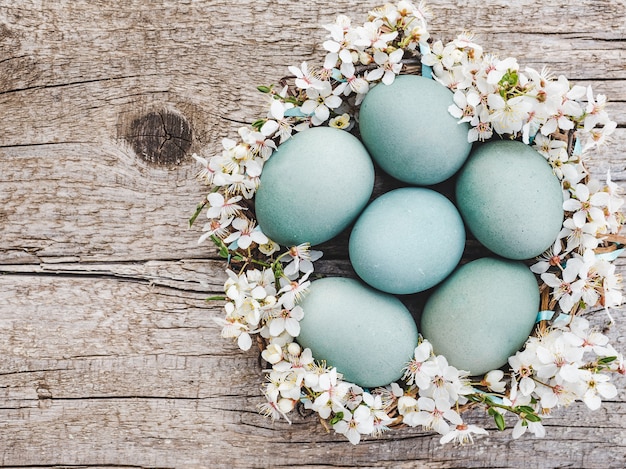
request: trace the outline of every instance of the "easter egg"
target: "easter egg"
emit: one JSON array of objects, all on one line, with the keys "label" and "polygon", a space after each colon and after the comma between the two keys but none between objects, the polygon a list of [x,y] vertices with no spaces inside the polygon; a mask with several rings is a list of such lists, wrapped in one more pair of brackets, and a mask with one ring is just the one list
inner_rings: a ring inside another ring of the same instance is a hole
[{"label": "easter egg", "polygon": [[431,342],[434,352],[445,356],[451,365],[461,370],[469,371],[471,375],[480,375],[505,365],[509,357],[521,348],[533,329],[539,306],[539,290],[535,277],[526,265],[519,261],[488,257],[473,261],[460,267],[437,288],[426,302],[421,318],[420,329],[423,336]]},{"label": "easter egg", "polygon": [[401,378],[403,367],[411,360],[418,340],[417,327],[409,311],[396,297],[376,291],[353,279],[333,277],[314,281],[300,303],[305,317],[300,321],[301,331],[296,341],[303,347],[310,348],[317,360],[325,360],[329,366],[336,367],[338,372],[343,374],[344,380],[366,387],[373,387],[386,385]]},{"label": "easter egg", "polygon": [[493,141],[481,145],[475,149],[459,174],[456,185],[457,206],[469,229],[484,246],[500,256],[517,260],[528,259],[539,255],[552,245],[562,227],[563,215],[563,198],[561,185],[545,158],[529,146],[519,141]]},{"label": "easter egg", "polygon": [[395,294],[408,294],[423,291],[436,285],[449,275],[461,259],[465,244],[465,232],[462,219],[455,207],[445,196],[426,188],[411,187],[398,189],[388,192],[374,200],[358,218],[351,232],[349,243],[349,256],[355,272],[368,284],[379,290]]},{"label": "easter egg", "polygon": [[432,185],[443,181],[455,174],[465,161],[471,149],[471,145],[468,141],[469,123],[459,123],[447,110],[453,103],[453,94],[449,89],[433,80],[419,76],[409,75],[397,76],[391,85],[379,84],[369,91],[361,104],[359,116],[359,128],[362,140],[373,158],[385,172],[397,179],[415,185]]},{"label": "easter egg", "polygon": [[255,198],[256,218],[262,230],[270,239],[284,246],[292,246],[307,242],[314,246],[332,238],[348,227],[363,209],[372,193],[374,181],[374,167],[368,152],[358,139],[345,131],[329,127],[319,127],[305,130],[281,144],[264,166]]}]

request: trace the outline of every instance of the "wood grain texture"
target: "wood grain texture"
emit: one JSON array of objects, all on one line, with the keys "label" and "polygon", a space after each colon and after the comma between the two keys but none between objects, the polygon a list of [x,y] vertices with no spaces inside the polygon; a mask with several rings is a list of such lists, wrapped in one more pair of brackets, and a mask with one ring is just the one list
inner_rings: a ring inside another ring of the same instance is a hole
[{"label": "wood grain texture", "polygon": [[[222,263],[209,245],[197,246],[199,228],[187,229],[187,220],[205,189],[192,178],[197,170],[189,154],[218,152],[221,137],[231,136],[241,122],[251,122],[263,110],[263,99],[254,89],[285,76],[287,65],[321,60],[324,32],[319,26],[346,12],[358,23],[378,1],[318,0],[309,3],[287,0],[87,1],[0,0],[0,375],[0,467],[214,467],[221,468],[312,467],[440,468],[463,467],[554,467],[621,468],[626,466],[626,378],[617,378],[620,395],[595,413],[577,405],[547,420],[548,437],[510,440],[510,429],[499,434],[487,417],[476,410],[472,418],[488,427],[491,436],[470,447],[440,446],[436,435],[408,428],[353,447],[342,438],[325,432],[312,416],[295,416],[293,424],[266,421],[256,411],[262,374],[256,352],[243,353],[220,337],[220,307],[204,300],[221,289],[225,276]],[[544,66],[609,96],[609,110],[619,125],[611,146],[594,156],[592,171],[600,176],[610,168],[615,181],[626,183],[626,3],[612,0],[520,0],[432,0],[431,34],[446,41],[464,29],[472,29],[487,50],[517,57],[522,66]],[[352,274],[341,240],[325,245],[321,273]],[[617,348],[626,350],[626,321],[622,307],[610,335]],[[604,312],[591,313],[594,324],[603,325]],[[621,258],[618,270],[626,273],[626,262]]]}]

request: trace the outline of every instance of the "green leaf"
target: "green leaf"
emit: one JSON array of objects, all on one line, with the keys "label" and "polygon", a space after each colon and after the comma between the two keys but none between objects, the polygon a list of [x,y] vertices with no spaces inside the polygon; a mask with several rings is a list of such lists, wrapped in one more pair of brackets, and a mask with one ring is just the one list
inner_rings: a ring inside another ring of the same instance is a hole
[{"label": "green leaf", "polygon": [[532,422],[540,422],[541,420],[541,418],[537,415],[534,413],[530,413],[532,414],[526,414],[525,417],[527,421]]},{"label": "green leaf", "polygon": [[517,407],[517,409],[520,413],[529,414],[534,414],[535,412],[535,411],[532,407],[528,406],[521,406]]},{"label": "green leaf", "polygon": [[202,203],[197,205],[196,209],[194,213],[189,219],[188,224],[189,222],[189,228],[191,228],[193,224],[204,208],[208,202],[206,200]]},{"label": "green leaf", "polygon": [[265,123],[266,121],[266,119],[258,119],[251,124],[254,129],[260,130]]},{"label": "green leaf", "polygon": [[519,81],[519,77],[517,71],[509,69],[503,76],[499,83],[499,85],[503,87],[508,90],[512,88],[517,85]]},{"label": "green leaf", "polygon": [[344,412],[340,412],[336,414],[335,415],[330,421],[330,425],[334,425],[343,419],[344,414],[342,413]]},{"label": "green leaf", "polygon": [[226,297],[224,296],[214,296],[206,298],[206,301],[225,301],[226,299]]},{"label": "green leaf", "polygon": [[219,246],[219,253],[220,257],[227,259],[229,257],[230,253],[228,248],[221,239],[214,235],[213,236],[212,234],[211,239],[218,248]]},{"label": "green leaf", "polygon": [[618,358],[615,356],[611,356],[609,357],[605,357],[598,360],[598,364],[606,365],[616,360]]},{"label": "green leaf", "polygon": [[504,416],[498,412],[494,412],[496,413],[493,415],[497,428],[501,431],[503,431],[506,427]]},{"label": "green leaf", "polygon": [[270,93],[272,88],[270,85],[270,87],[262,85],[258,86],[257,85],[257,90],[263,93]]}]

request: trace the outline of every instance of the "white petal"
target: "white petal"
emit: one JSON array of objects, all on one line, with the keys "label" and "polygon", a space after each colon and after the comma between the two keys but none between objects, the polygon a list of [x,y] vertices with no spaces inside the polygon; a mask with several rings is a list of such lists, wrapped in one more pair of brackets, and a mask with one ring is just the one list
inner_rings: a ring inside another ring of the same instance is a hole
[{"label": "white petal", "polygon": [[278,130],[279,126],[279,124],[274,120],[269,120],[265,122],[265,123],[261,128],[261,132],[264,136],[268,137],[272,135]]},{"label": "white petal", "polygon": [[384,69],[380,68],[371,71],[366,74],[366,79],[371,82],[372,81],[377,81],[381,79],[384,73]]},{"label": "white petal", "polygon": [[244,332],[239,335],[238,340],[238,345],[241,350],[246,351],[250,349],[252,344],[252,340],[249,334]]},{"label": "white petal", "polygon": [[317,101],[311,100],[307,100],[302,104],[301,108],[301,112],[307,116],[312,114],[314,113],[318,105]]},{"label": "white petal", "polygon": [[581,210],[573,214],[573,220],[576,227],[581,228],[586,224],[587,218],[587,213]]},{"label": "white petal", "polygon": [[582,205],[580,201],[576,199],[571,198],[566,200],[565,200],[563,204],[563,208],[565,211],[574,212],[578,210],[582,207]]},{"label": "white petal", "polygon": [[340,44],[336,42],[331,40],[326,40],[323,44],[324,49],[332,53],[338,53],[340,49]]},{"label": "white petal", "polygon": [[330,112],[328,108],[326,106],[320,105],[315,110],[315,117],[320,120],[318,121],[324,122],[329,118]]},{"label": "white petal", "polygon": [[298,320],[297,320],[293,318],[290,318],[285,321],[285,328],[288,333],[293,337],[297,337],[300,333],[301,327]]},{"label": "white petal", "polygon": [[342,105],[342,100],[339,96],[333,95],[331,95],[324,100],[325,105],[329,108],[334,109]]},{"label": "white petal", "polygon": [[281,120],[285,117],[284,116],[285,107],[281,101],[274,99],[270,107],[270,115],[276,119]]}]

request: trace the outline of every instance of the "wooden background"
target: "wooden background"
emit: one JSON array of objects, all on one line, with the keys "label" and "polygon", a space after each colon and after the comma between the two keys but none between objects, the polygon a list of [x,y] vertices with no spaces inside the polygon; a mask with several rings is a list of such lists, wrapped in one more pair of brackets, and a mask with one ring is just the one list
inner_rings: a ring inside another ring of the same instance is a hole
[{"label": "wooden background", "polygon": [[[296,417],[293,425],[269,422],[256,413],[262,376],[255,352],[243,353],[220,337],[220,328],[211,320],[223,313],[204,298],[220,291],[224,278],[223,265],[210,245],[197,246],[199,227],[188,231],[186,222],[205,190],[193,177],[197,170],[190,153],[218,151],[221,137],[232,136],[240,121],[249,122],[261,114],[263,99],[254,89],[285,76],[287,65],[321,61],[324,31],[319,27],[345,12],[360,24],[377,1],[321,0],[90,1],[0,0],[0,467],[382,467],[386,468],[513,467],[543,468],[550,467],[620,468],[626,466],[626,379],[618,376],[619,396],[595,413],[578,404],[547,421],[547,438],[510,440],[510,430],[497,434],[493,424],[478,411],[473,417],[492,431],[472,447],[439,446],[437,435],[407,429],[354,447],[339,436],[327,434],[313,418]],[[550,68],[610,96],[609,111],[619,124],[612,146],[594,158],[592,169],[601,175],[611,166],[613,177],[623,184],[626,179],[626,10],[625,0],[433,0],[432,34],[446,41],[464,29],[472,29],[485,49],[517,57],[522,65]],[[329,273],[349,270],[343,250],[331,249],[319,268]],[[616,346],[625,352],[626,320],[623,309],[615,312],[617,323],[610,334]],[[603,324],[604,312],[592,313],[594,323]]]}]

